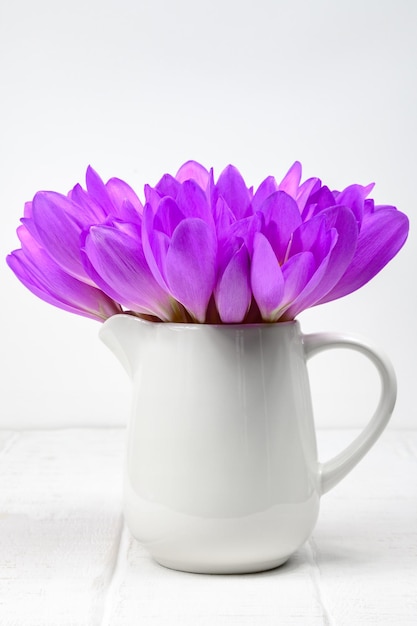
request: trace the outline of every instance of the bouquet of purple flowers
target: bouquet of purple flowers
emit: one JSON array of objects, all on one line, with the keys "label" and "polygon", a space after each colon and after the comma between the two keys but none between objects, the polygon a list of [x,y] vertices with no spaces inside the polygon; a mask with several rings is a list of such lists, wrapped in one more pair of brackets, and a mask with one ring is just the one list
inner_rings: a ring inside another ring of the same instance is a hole
[{"label": "bouquet of purple flowers", "polygon": [[8,264],[22,283],[40,298],[63,309],[101,321],[124,311],[155,321],[194,323],[253,323],[289,321],[307,308],[345,296],[364,285],[394,257],[407,240],[408,218],[393,206],[375,204],[369,195],[374,186],[353,184],[341,191],[332,191],[316,177],[301,182],[301,165],[297,161],[279,183],[269,175],[255,191],[247,186],[239,171],[232,164],[226,167],[216,181],[213,172],[192,160],[181,166],[175,177],[166,173],[154,187],[145,185],[143,204],[131,187],[121,179],[111,178],[106,184],[90,166],[86,171],[86,190],[79,183],[66,195],[50,191],[40,191],[27,203],[18,235],[22,246],[7,257]]}]

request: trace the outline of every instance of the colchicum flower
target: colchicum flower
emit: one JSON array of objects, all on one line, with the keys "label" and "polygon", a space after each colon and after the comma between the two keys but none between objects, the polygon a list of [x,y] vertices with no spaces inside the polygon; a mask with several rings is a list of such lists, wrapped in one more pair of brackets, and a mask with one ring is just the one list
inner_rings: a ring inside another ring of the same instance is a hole
[{"label": "colchicum flower", "polygon": [[24,218],[17,232],[22,246],[7,257],[8,264],[23,284],[40,298],[63,309],[102,321],[124,310],[153,320],[204,323],[255,323],[293,320],[302,310],[345,296],[363,286],[393,258],[405,243],[408,232],[408,218],[393,206],[377,205],[368,197],[373,187],[354,184],[340,192],[332,191],[316,177],[301,182],[301,165],[296,161],[279,184],[271,175],[261,183],[255,192],[247,186],[238,170],[232,164],[226,167],[215,183],[214,174],[192,160],[181,166],[175,177],[165,174],[155,187],[145,186],[145,205],[124,181],[112,178],[105,184],[91,167],[87,169],[85,190],[78,184],[66,195],[53,192],[38,192],[32,202],[26,204]]}]

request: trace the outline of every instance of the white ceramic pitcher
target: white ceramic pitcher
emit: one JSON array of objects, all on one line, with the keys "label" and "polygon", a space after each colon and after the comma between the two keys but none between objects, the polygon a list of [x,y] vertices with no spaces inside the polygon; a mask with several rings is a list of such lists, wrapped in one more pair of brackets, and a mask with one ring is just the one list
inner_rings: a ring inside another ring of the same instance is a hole
[{"label": "white ceramic pitcher", "polygon": [[[130,531],[149,551],[156,561],[168,567],[191,572],[222,573],[254,572],[273,568],[285,562],[310,536],[317,519],[320,496],[342,479],[368,451],[387,424],[395,403],[396,383],[392,367],[385,357],[361,340],[345,334],[302,334],[298,322],[251,325],[214,325],[155,323],[124,314],[110,317],[101,328],[100,337],[120,360],[133,381],[133,411],[129,422],[125,480],[124,513]],[[375,414],[358,438],[331,461],[321,464],[317,460],[316,441],[306,360],[322,350],[339,347],[350,348],[361,352],[373,362],[381,377],[381,396]]]}]

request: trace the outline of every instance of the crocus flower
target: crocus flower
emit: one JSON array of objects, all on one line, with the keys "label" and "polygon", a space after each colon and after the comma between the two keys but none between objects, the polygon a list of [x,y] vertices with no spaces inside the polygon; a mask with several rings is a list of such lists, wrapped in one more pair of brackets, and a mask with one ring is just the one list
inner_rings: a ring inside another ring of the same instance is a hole
[{"label": "crocus flower", "polygon": [[213,172],[192,160],[180,167],[176,175],[165,174],[154,187],[146,185],[143,205],[131,187],[119,179],[111,179],[105,184],[90,167],[87,171],[85,190],[78,184],[66,196],[52,192],[39,192],[26,207],[19,234],[23,246],[8,257],[9,264],[20,280],[37,295],[62,308],[100,319],[127,309],[140,316],[165,321],[208,323],[280,322],[293,319],[304,309],[347,295],[364,285],[392,259],[404,244],[408,233],[408,218],[393,206],[378,206],[368,197],[373,187],[354,184],[341,191],[332,191],[316,177],[302,182],[301,164],[296,162],[279,183],[270,175],[255,190],[248,188],[239,171],[232,165],[226,166],[216,181]]}]

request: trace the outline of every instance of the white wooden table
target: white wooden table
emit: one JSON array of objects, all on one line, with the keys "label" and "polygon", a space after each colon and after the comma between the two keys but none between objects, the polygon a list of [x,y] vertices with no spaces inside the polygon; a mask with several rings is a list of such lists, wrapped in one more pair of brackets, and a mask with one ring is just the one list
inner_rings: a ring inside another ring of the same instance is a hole
[{"label": "white wooden table", "polygon": [[[194,575],[168,570],[154,563],[124,528],[121,513],[122,470],[125,432],[121,429],[68,429],[43,431],[0,431],[0,626],[274,626],[278,625],[329,626],[386,625],[417,626],[417,431],[387,431],[361,464],[338,486],[323,498],[319,520],[312,539],[284,566],[266,573],[235,576]],[[322,461],[331,456],[355,435],[355,431],[323,431],[318,434]]]}]

